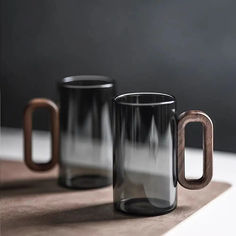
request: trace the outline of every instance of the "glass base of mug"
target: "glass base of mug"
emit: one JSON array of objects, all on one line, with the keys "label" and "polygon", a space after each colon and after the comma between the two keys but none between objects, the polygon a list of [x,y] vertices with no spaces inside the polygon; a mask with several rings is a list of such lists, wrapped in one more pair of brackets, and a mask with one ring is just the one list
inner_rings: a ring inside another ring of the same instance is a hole
[{"label": "glass base of mug", "polygon": [[111,172],[110,171],[95,169],[87,168],[79,166],[66,166],[64,165],[60,167],[60,173],[58,182],[61,186],[73,189],[90,189],[104,187],[112,184]]},{"label": "glass base of mug", "polygon": [[[169,202],[161,199],[149,198],[135,198],[133,199],[124,199],[114,204],[115,209],[123,212],[127,214],[137,215],[150,216],[156,216],[166,214],[172,211],[176,208],[176,203],[170,206],[166,207],[165,206],[170,205],[169,204]],[[165,207],[159,207],[159,206],[163,206]]]},{"label": "glass base of mug", "polygon": [[109,178],[103,176],[93,175],[80,175],[76,176],[75,176],[72,178],[71,179],[65,178],[60,177],[58,181],[59,185],[63,186],[64,187],[75,189],[90,189],[104,187],[112,184]]}]

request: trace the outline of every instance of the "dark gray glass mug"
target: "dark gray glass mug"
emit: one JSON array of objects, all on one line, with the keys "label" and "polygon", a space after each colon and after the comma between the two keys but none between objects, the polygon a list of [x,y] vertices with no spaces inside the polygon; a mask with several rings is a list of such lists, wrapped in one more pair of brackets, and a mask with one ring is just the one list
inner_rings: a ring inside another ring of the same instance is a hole
[{"label": "dark gray glass mug", "polygon": [[[112,183],[112,145],[111,112],[112,98],[115,94],[115,88],[114,81],[104,76],[94,76],[87,75],[83,76],[73,76],[63,79],[59,84],[59,94],[60,96],[59,109],[55,103],[50,100],[42,98],[34,99],[30,101],[25,110],[24,117],[24,137],[25,163],[31,169],[37,171],[43,171],[51,169],[55,164],[59,162],[59,184],[71,188],[85,189],[101,187],[108,185]],[[44,107],[51,111],[52,151],[52,158],[48,163],[38,164],[33,162],[32,157],[32,114],[35,109]]]},{"label": "dark gray glass mug", "polygon": [[[208,184],[212,177],[213,130],[213,126],[209,117],[204,112],[192,110],[182,113],[177,119],[176,106],[176,101],[174,97],[170,95],[158,93],[131,93],[118,96],[113,100],[114,110],[114,134],[113,157],[113,189],[114,205],[115,209],[122,211],[126,213],[142,215],[160,215],[171,211],[176,208],[177,202],[177,181],[186,188],[191,189],[198,189],[202,188]],[[199,179],[185,179],[185,172],[184,156],[185,144],[185,126],[191,122],[198,122],[202,123],[204,132],[203,143],[204,156],[203,167],[203,176]]]}]

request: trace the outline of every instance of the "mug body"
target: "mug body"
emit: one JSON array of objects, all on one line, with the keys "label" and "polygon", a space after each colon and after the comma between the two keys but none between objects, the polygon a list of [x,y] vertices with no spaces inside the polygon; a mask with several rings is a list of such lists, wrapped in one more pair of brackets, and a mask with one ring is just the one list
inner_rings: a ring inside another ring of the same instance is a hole
[{"label": "mug body", "polygon": [[115,209],[131,214],[146,215],[161,215],[175,209],[176,205],[177,171],[176,149],[177,141],[177,131],[176,102],[174,97],[170,95],[158,93],[131,93],[118,96],[113,100],[114,106],[114,136],[113,159],[113,189],[114,205]]},{"label": "mug body", "polygon": [[59,164],[60,168],[59,173],[59,184],[72,188],[84,189],[100,187],[108,185],[112,183],[112,144],[111,113],[112,98],[115,92],[115,88],[114,81],[104,76],[88,76],[74,76],[65,78],[59,85],[60,103],[60,149]]}]

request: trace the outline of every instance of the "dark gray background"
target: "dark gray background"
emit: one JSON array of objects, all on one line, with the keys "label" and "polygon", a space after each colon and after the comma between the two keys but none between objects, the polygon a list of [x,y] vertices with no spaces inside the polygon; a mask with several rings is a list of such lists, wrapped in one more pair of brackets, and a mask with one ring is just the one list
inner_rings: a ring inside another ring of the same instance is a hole
[{"label": "dark gray background", "polygon": [[[212,117],[215,127],[215,148],[219,150],[232,151],[236,152],[236,109],[235,105],[236,97],[236,13],[236,2],[232,0],[135,0],[11,0],[1,0],[1,73],[0,82],[2,97],[2,126],[22,127],[22,110],[27,101],[33,97],[46,97],[56,99],[56,82],[67,75],[88,74],[102,74],[110,76],[118,81],[119,92],[142,91],[154,91],[170,93],[177,97],[179,113],[189,109],[200,109],[206,112]],[[188,131],[190,138],[188,142],[192,146],[199,146],[199,129],[193,127],[192,132]],[[46,118],[42,117],[35,122],[35,128],[45,128]]]}]

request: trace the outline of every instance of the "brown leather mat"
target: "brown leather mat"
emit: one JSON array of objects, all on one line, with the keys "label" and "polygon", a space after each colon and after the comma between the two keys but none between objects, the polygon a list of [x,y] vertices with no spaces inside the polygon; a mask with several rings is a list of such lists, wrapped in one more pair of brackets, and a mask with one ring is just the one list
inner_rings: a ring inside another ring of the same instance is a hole
[{"label": "brown leather mat", "polygon": [[57,171],[56,167],[53,171],[41,174],[29,171],[21,162],[0,161],[0,184],[1,200],[0,204],[1,224],[1,235],[15,235],[19,236],[24,235],[84,235],[88,236],[93,235],[160,235],[166,232],[182,221],[212,200],[228,189],[230,185],[226,183],[218,182],[213,182],[202,190],[189,191],[179,187],[178,194],[178,208],[169,214],[153,217],[136,217],[127,215],[113,211],[112,198],[112,188],[108,187],[96,190],[78,191],[74,191],[62,188],[58,186],[56,181]]}]

